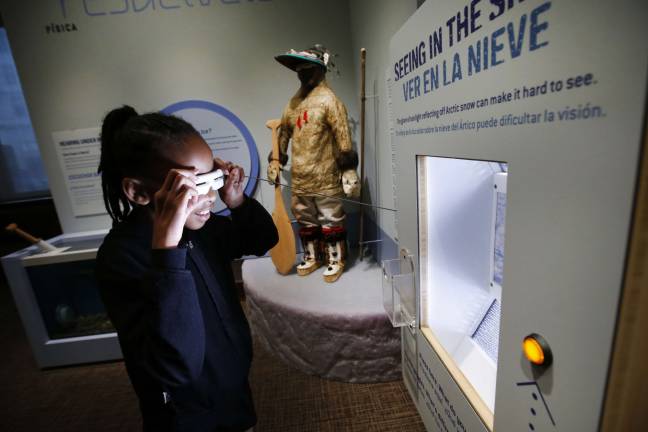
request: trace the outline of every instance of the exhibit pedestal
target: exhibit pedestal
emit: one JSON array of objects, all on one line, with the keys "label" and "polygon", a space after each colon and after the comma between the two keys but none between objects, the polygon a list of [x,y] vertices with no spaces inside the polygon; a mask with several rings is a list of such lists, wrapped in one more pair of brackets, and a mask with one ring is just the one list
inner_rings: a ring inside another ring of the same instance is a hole
[{"label": "exhibit pedestal", "polygon": [[245,260],[242,271],[249,309],[249,320],[253,331],[264,347],[288,364],[306,373],[329,379],[358,383],[391,381],[401,379],[400,354],[400,330],[392,327],[383,309],[381,286],[382,269],[374,262],[354,262],[336,283],[325,283],[322,277],[323,267],[308,276],[301,277],[294,273],[284,276],[278,273],[269,258]]}]

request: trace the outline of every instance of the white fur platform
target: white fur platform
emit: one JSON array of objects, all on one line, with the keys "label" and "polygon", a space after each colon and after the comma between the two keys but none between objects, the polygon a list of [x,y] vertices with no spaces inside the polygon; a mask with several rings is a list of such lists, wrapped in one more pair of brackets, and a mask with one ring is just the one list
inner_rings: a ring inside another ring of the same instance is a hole
[{"label": "white fur platform", "polygon": [[322,276],[325,266],[306,276],[299,276],[295,273],[283,276],[276,271],[270,258],[249,259],[243,263],[242,272],[249,308],[249,317],[252,330],[266,348],[288,364],[306,373],[330,379],[352,382],[379,382],[401,379],[400,354],[400,330],[391,326],[382,306],[381,269],[375,262],[349,262],[349,266],[336,283],[324,283]]}]

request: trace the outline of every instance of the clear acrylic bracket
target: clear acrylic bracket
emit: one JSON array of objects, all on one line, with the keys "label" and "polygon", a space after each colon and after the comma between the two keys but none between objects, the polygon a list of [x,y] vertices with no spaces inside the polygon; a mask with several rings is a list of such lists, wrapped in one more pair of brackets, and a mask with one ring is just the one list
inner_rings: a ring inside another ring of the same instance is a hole
[{"label": "clear acrylic bracket", "polygon": [[386,313],[391,323],[395,327],[409,326],[411,330],[415,328],[416,293],[415,288],[415,277],[413,256],[406,250],[402,248],[399,259],[382,260],[382,275],[383,305]]}]

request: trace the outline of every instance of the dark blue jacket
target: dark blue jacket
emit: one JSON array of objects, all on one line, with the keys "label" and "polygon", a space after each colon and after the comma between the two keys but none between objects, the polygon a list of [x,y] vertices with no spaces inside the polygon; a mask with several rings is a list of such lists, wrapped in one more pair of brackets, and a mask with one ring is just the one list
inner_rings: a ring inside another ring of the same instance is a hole
[{"label": "dark blue jacket", "polygon": [[151,250],[152,222],[145,208],[135,209],[126,220],[116,225],[106,237],[97,254],[97,274],[101,295],[110,318],[117,330],[128,374],[139,399],[145,430],[158,431],[239,431],[251,427],[257,422],[247,379],[252,358],[252,345],[249,327],[239,301],[231,268],[231,260],[246,255],[263,255],[278,242],[277,232],[270,215],[255,199],[247,198],[244,204],[233,210],[231,217],[211,216],[203,228],[197,231],[185,230],[179,248],[164,250]]}]

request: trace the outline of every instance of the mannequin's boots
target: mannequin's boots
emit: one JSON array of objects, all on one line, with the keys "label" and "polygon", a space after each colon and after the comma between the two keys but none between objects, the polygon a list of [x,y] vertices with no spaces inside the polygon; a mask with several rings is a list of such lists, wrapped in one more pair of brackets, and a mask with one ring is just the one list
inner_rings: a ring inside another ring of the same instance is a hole
[{"label": "mannequin's boots", "polygon": [[317,269],[322,265],[321,252],[321,235],[322,237],[321,227],[317,226],[312,227],[304,227],[300,229],[299,235],[302,243],[303,251],[303,259],[297,266],[297,273],[301,276],[305,276],[311,273]]},{"label": "mannequin's boots", "polygon": [[346,256],[346,231],[341,227],[324,227],[322,231],[325,248],[325,257],[327,261],[327,267],[323,275],[325,282],[334,282],[338,280],[344,271]]}]

